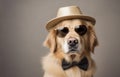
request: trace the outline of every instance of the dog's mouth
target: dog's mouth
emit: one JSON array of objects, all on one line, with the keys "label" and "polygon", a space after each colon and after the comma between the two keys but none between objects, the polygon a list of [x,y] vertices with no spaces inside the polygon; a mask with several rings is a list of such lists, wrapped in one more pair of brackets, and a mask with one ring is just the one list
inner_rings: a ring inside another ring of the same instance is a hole
[{"label": "dog's mouth", "polygon": [[68,49],[69,53],[75,53],[80,51],[80,48],[78,44],[74,46],[69,46],[68,44]]},{"label": "dog's mouth", "polygon": [[70,38],[64,42],[62,46],[63,46],[63,49],[65,53],[75,53],[80,51],[81,47],[79,40],[75,38],[72,37]]},{"label": "dog's mouth", "polygon": [[79,50],[78,46],[69,47],[71,46],[68,47],[69,51],[68,53],[67,53],[72,60],[74,60],[78,55],[80,50]]},{"label": "dog's mouth", "polygon": [[69,46],[69,52],[77,52],[78,50],[78,46],[73,47]]}]

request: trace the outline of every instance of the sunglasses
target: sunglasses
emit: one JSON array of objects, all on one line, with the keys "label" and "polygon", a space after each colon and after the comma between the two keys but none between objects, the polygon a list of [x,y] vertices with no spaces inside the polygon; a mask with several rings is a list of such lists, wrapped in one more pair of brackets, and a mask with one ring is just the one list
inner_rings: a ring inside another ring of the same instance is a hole
[{"label": "sunglasses", "polygon": [[[87,31],[87,27],[84,25],[78,25],[80,26],[76,26],[74,30],[75,30],[75,32],[79,34],[81,36],[83,36]],[[68,27],[64,27],[57,29],[57,36],[61,37],[65,37],[69,32],[69,31]]]}]

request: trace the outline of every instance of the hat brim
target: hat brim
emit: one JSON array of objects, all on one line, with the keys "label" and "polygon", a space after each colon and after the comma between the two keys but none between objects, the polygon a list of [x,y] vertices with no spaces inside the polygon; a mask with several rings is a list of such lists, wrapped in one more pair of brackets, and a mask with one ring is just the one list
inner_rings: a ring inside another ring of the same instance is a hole
[{"label": "hat brim", "polygon": [[52,20],[48,21],[47,25],[46,23],[46,28],[48,31],[52,29],[54,27],[59,23],[64,20],[71,19],[82,19],[88,21],[90,21],[94,26],[96,22],[95,18],[89,16],[79,15],[70,15],[72,16],[67,16],[54,18]]}]

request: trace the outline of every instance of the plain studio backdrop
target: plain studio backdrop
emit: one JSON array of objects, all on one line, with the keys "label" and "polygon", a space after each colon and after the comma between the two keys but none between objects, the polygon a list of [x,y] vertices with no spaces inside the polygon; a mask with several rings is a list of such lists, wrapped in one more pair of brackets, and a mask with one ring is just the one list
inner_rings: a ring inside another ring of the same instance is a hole
[{"label": "plain studio backdrop", "polygon": [[42,77],[43,73],[43,72],[40,61],[42,57],[48,53],[49,51],[48,49],[42,46],[42,44],[46,37],[48,33],[45,28],[45,25],[47,21],[55,17],[58,9],[60,7],[66,6],[75,5],[79,6],[84,14],[87,15],[91,16],[96,18],[97,22],[95,28],[97,36],[99,41],[99,45],[95,50],[95,54],[92,55],[97,65],[97,70],[95,76],[96,77],[120,77],[120,25],[120,0],[0,0],[0,77]]}]

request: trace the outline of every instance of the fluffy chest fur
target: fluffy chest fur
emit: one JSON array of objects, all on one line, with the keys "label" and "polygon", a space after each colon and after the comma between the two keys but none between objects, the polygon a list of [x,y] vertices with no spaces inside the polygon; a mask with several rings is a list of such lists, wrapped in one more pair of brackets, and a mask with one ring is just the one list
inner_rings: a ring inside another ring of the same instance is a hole
[{"label": "fluffy chest fur", "polygon": [[83,71],[81,70],[77,67],[73,67],[73,68],[66,70],[65,72],[67,76],[68,77],[83,77],[81,75],[83,74],[81,72]]},{"label": "fluffy chest fur", "polygon": [[87,71],[84,71],[80,69],[76,66],[69,69],[65,70],[62,69],[60,61],[57,59],[51,54],[47,55],[47,56],[43,58],[43,63],[42,63],[44,71],[45,71],[44,77],[92,77],[93,73],[94,75],[95,69],[95,64],[93,60],[91,60],[93,59],[89,60],[90,65],[89,63],[89,67]]}]

